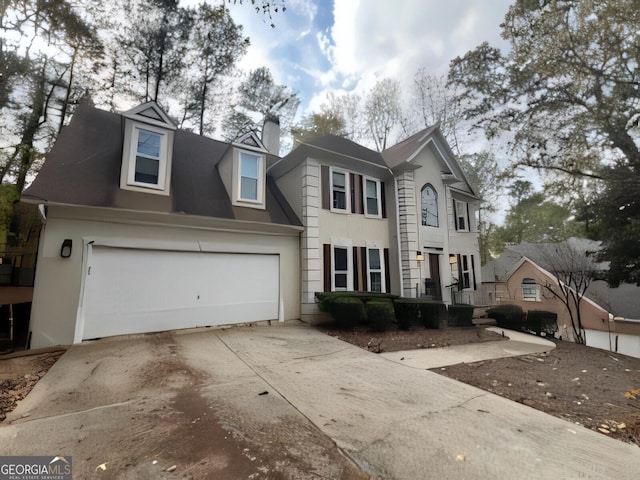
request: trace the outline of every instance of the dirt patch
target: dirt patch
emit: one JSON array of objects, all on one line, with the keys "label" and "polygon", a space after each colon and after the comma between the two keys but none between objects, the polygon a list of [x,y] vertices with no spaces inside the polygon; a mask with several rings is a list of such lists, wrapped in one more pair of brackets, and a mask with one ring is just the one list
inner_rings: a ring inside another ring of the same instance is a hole
[{"label": "dirt patch", "polygon": [[4,421],[7,414],[15,409],[19,401],[25,398],[37,383],[47,372],[51,367],[64,352],[66,350],[60,350],[36,355],[9,356],[0,360],[0,421]]},{"label": "dirt patch", "polygon": [[[619,440],[640,445],[640,359],[568,342],[556,341],[556,348],[547,353],[504,358],[438,368],[433,371],[561,418]],[[505,339],[498,334],[487,331],[481,327],[440,329],[442,330],[415,329],[407,331],[370,332],[364,328],[344,332],[324,325],[321,330],[330,335],[370,351],[388,352],[424,348],[432,348]]]},{"label": "dirt patch", "polygon": [[320,330],[329,335],[362,348],[376,353],[431,348],[439,348],[448,346],[482,342],[506,340],[506,338],[497,333],[489,331],[484,328],[478,327],[451,328],[437,329],[413,328],[409,330],[391,330],[383,332],[372,332],[365,326],[359,326],[351,330],[340,330],[329,324],[318,326]]},{"label": "dirt patch", "polygon": [[432,369],[436,372],[564,419],[611,437],[640,446],[640,359],[558,340],[557,347],[549,353],[499,359]]}]

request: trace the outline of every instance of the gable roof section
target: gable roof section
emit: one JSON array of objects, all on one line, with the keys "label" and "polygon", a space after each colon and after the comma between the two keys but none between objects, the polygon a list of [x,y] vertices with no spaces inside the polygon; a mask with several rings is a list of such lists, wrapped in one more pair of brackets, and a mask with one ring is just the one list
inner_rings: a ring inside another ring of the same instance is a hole
[{"label": "gable roof section", "polygon": [[442,181],[451,185],[458,191],[477,199],[475,193],[466,179],[462,170],[438,125],[435,125],[424,129],[382,152],[382,156],[388,167],[395,171],[401,170],[410,166],[416,158],[425,148],[429,148],[436,158],[441,162]]},{"label": "gable roof section", "polygon": [[122,114],[122,116],[135,120],[143,121],[161,127],[167,128],[175,131],[177,128],[166,113],[154,101],[150,101],[137,106]]},{"label": "gable roof section", "polygon": [[[78,107],[69,125],[63,129],[32,185],[23,194],[23,198],[30,203],[61,204],[113,208],[129,208],[119,195],[121,191],[119,185],[123,143],[124,116],[96,109],[85,104]],[[248,209],[233,207],[218,171],[217,164],[232,145],[177,129],[175,133],[172,166],[170,213],[301,226],[300,221],[282,195],[275,183],[267,181],[267,210],[258,212],[244,212]],[[153,194],[129,192],[139,198],[144,197],[150,211],[164,211],[167,199]],[[273,163],[277,157],[267,155],[267,164]]]},{"label": "gable roof section", "polygon": [[292,151],[269,169],[269,173],[277,178],[288,172],[307,158],[319,154],[325,153],[337,155],[352,160],[356,160],[388,171],[388,168],[380,153],[365,147],[345,138],[333,135],[326,135],[307,142],[299,143]]},{"label": "gable roof section", "polygon": [[434,126],[428,127],[420,131],[400,142],[382,152],[382,155],[386,163],[390,168],[394,168],[406,162],[410,162],[427,144],[433,132],[438,128],[435,124]]}]

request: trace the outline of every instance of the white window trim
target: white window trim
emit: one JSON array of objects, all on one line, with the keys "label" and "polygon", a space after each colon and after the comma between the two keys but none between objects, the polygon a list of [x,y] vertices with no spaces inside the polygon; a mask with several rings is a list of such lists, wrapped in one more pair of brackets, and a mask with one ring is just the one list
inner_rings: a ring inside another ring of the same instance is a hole
[{"label": "white window trim", "polygon": [[[466,232],[470,231],[468,208],[467,202],[459,200],[455,200],[455,227],[456,231]],[[459,228],[459,220],[462,216],[465,222],[465,228],[463,229]],[[461,210],[460,206],[464,206]]]},{"label": "white window trim", "polygon": [[[350,176],[350,172],[345,170],[333,167],[330,167],[329,175],[330,191],[330,211],[337,213],[351,213],[351,193]],[[333,193],[334,189],[333,182],[333,172],[343,174],[345,177],[345,209],[335,208],[333,202]]]},{"label": "white window trim", "polygon": [[[173,131],[144,123],[130,120],[125,131],[123,150],[123,158],[126,163],[123,167],[121,178],[121,188],[142,192],[164,194],[169,195],[169,190],[172,152],[171,150]],[[158,170],[158,182],[154,184],[136,181],[135,176],[138,135],[139,130],[147,130],[161,135],[159,163]]]},{"label": "white window trim", "polygon": [[[382,218],[382,194],[381,190],[382,186],[382,182],[379,180],[374,178],[363,176],[363,190],[362,195],[364,206],[364,213],[365,217],[372,218]],[[377,206],[378,214],[371,214],[368,212],[367,191],[367,180],[376,183],[377,202]]]},{"label": "white window trim", "polygon": [[[371,288],[371,273],[380,273],[381,277],[381,293],[386,292],[385,275],[384,250],[383,248],[373,247],[367,247],[367,285],[368,291],[372,291]],[[380,269],[371,269],[370,258],[371,260],[370,251],[373,250],[378,250],[379,254],[380,264]]]},{"label": "white window trim", "polygon": [[335,278],[336,273],[341,273],[345,271],[336,272],[335,265],[335,248],[346,249],[347,253],[347,287],[343,289],[341,286],[340,291],[348,291],[353,285],[353,254],[352,247],[344,245],[336,244],[331,244],[331,291],[336,291]]},{"label": "white window trim", "polygon": [[[541,286],[536,283],[524,283],[524,278],[522,283],[521,281],[521,288],[523,299],[523,301],[534,302],[541,302]],[[532,290],[535,289],[535,297],[525,294],[525,284],[527,288]]]},{"label": "white window trim", "polygon": [[[264,154],[250,150],[236,147],[234,153],[233,178],[233,205],[261,209],[265,209],[266,183],[266,158]],[[241,169],[242,153],[258,159],[258,171],[257,194],[257,200],[249,199],[241,197]]]}]

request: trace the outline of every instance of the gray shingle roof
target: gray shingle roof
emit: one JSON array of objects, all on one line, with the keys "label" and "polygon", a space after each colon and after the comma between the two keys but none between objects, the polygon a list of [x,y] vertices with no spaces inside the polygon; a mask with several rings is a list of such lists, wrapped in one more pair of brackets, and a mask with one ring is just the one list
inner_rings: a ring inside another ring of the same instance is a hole
[{"label": "gray shingle roof", "polygon": [[382,156],[379,152],[374,151],[345,138],[333,135],[325,135],[306,142],[306,144],[326,150],[361,159],[380,166],[386,166],[386,165]]},{"label": "gray shingle roof", "polygon": [[403,163],[416,151],[424,145],[429,140],[430,136],[438,127],[434,125],[418,132],[395,145],[385,150],[382,155],[387,165],[391,168],[393,168]]},{"label": "gray shingle roof", "polygon": [[[134,192],[124,192],[119,189],[123,142],[124,120],[121,115],[96,109],[87,105],[80,105],[68,126],[63,129],[32,185],[22,194],[25,199],[47,202],[100,207],[140,209],[140,200],[144,199],[145,211],[166,211],[168,199],[164,196]],[[226,143],[178,130],[175,134],[172,167],[171,190],[169,212],[229,219],[247,220],[287,225],[302,226],[300,221],[273,182],[268,180],[266,194],[266,211],[237,207],[233,207],[216,166],[231,145]],[[268,154],[267,164],[273,164],[278,158]]]}]

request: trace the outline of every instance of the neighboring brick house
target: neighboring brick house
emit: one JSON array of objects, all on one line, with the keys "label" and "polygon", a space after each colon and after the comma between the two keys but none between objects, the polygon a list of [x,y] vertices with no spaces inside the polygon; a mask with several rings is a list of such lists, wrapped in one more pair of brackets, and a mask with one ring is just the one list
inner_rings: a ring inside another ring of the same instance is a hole
[{"label": "neighboring brick house", "polygon": [[[545,284],[554,288],[559,281],[553,273],[554,266],[540,245],[525,242],[508,248],[498,258],[487,263],[482,269],[483,283],[482,287],[484,303],[490,305],[511,304],[520,306],[525,311],[536,310],[557,313],[558,336],[566,340],[573,340],[571,318],[565,304],[546,289]],[[634,285],[624,284],[617,288],[610,288],[603,280],[596,280],[589,285],[580,303],[580,311],[584,337],[587,345],[635,356],[640,357],[640,288]],[[599,247],[596,242],[580,239],[570,239],[566,241],[575,250],[594,251]]]}]

